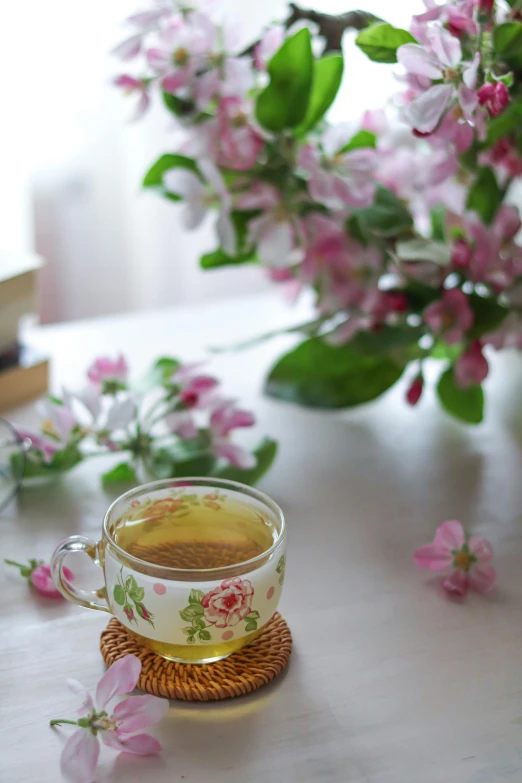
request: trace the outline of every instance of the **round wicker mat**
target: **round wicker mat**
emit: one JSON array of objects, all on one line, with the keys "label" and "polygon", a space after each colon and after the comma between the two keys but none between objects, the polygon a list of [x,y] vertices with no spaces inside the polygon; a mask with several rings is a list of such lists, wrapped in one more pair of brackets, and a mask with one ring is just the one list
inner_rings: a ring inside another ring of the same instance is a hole
[{"label": "round wicker mat", "polygon": [[288,663],[292,648],[292,637],[286,621],[276,612],[261,634],[253,642],[221,661],[210,664],[194,665],[168,661],[138,643],[117,619],[113,617],[101,635],[100,649],[106,665],[110,665],[125,654],[135,654],[142,662],[142,670],[138,684],[139,688],[154,695],[189,701],[205,701],[222,699],[251,693],[269,682],[281,672]]}]

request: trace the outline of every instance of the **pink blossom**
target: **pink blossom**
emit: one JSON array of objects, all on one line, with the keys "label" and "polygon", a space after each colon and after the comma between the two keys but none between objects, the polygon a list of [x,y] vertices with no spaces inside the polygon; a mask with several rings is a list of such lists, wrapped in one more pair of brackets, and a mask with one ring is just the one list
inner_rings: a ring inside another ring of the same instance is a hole
[{"label": "pink blossom", "polygon": [[140,53],[142,42],[142,34],[135,34],[126,39],[115,47],[112,52],[112,54],[125,61],[133,59]]},{"label": "pink blossom", "polygon": [[259,131],[254,128],[250,121],[251,109],[242,99],[235,97],[224,97],[219,101],[217,109],[218,146],[217,155],[217,160],[220,166],[240,170],[251,169],[255,164],[260,153],[264,146],[264,141]]},{"label": "pink blossom", "polygon": [[31,444],[31,449],[42,454],[44,463],[48,464],[51,463],[55,453],[61,449],[63,445],[53,438],[23,428],[17,427],[17,431],[22,440],[28,439]]},{"label": "pink blossom", "polygon": [[182,365],[176,370],[171,379],[171,383],[179,386],[180,394],[180,398],[186,408],[192,408],[205,407],[209,400],[209,393],[215,390],[219,383],[217,379],[212,376],[200,374],[197,372],[202,365],[199,363]]},{"label": "pink blossom", "polygon": [[468,268],[473,257],[473,251],[463,238],[458,238],[454,244],[452,250],[452,265],[457,269],[466,269]]},{"label": "pink blossom", "polygon": [[452,289],[443,291],[442,299],[429,305],[424,312],[424,319],[435,335],[442,335],[445,342],[449,344],[457,344],[463,340],[465,331],[471,328],[473,321],[473,315],[466,296],[460,289]]},{"label": "pink blossom", "polygon": [[495,0],[476,0],[480,13],[486,16],[492,15],[495,5]]},{"label": "pink blossom", "polygon": [[328,127],[321,139],[320,148],[309,144],[301,147],[298,157],[298,166],[308,174],[308,187],[311,198],[331,209],[342,209],[348,206],[361,208],[371,206],[375,191],[374,173],[376,168],[376,155],[373,149],[359,149],[344,153],[342,151],[343,147],[354,133],[348,125]]},{"label": "pink blossom", "polygon": [[303,251],[301,247],[300,222],[294,215],[291,207],[283,202],[280,194],[275,187],[259,182],[255,182],[249,191],[241,194],[236,203],[236,208],[242,210],[262,210],[263,214],[249,222],[249,243],[256,247],[259,259],[269,267],[281,267],[290,266],[302,260],[303,256]]},{"label": "pink blossom", "polygon": [[130,95],[137,94],[138,100],[132,119],[137,120],[146,112],[150,104],[150,98],[148,92],[149,84],[146,80],[133,77],[127,74],[123,74],[113,79],[116,86],[121,87],[126,94]]},{"label": "pink blossom", "polygon": [[452,35],[459,37],[464,33],[476,35],[478,31],[478,26],[475,20],[475,0],[450,0],[439,5],[433,0],[423,0],[428,11],[413,17],[411,29],[412,33],[421,43],[425,42],[429,23],[437,20],[447,26]]},{"label": "pink blossom", "polygon": [[266,70],[268,63],[272,57],[278,50],[281,46],[284,40],[285,32],[283,27],[279,25],[271,28],[265,33],[260,42],[256,46],[254,52],[254,59],[255,67],[261,71]]},{"label": "pink blossom", "polygon": [[192,24],[193,18],[191,14],[188,21],[181,16],[174,16],[169,19],[167,25],[159,32],[159,46],[147,49],[147,59],[149,64],[161,80],[162,88],[169,93],[174,93],[187,86],[196,73],[204,64],[204,56],[210,44],[209,38],[206,31],[201,26]]},{"label": "pink blossom", "polygon": [[482,352],[482,345],[480,341],[475,340],[464,353],[460,355],[456,362],[454,372],[457,385],[464,389],[474,385],[480,385],[488,375],[489,369],[488,363]]},{"label": "pink blossom", "polygon": [[459,40],[442,27],[434,26],[427,29],[425,45],[407,44],[399,47],[397,54],[398,60],[406,69],[409,75],[440,82],[420,91],[403,110],[404,119],[414,129],[422,133],[432,133],[439,124],[446,112],[454,102],[458,102],[465,118],[472,119],[479,100],[474,89],[481,55],[477,54],[472,63],[462,63],[462,49]]},{"label": "pink blossom", "polygon": [[[49,598],[62,598],[62,595],[56,587],[53,581],[50,566],[42,561],[31,559],[27,565],[8,560],[3,560],[6,564],[17,567],[24,578],[28,579],[29,583],[33,587],[42,595]],[[63,572],[67,580],[71,583],[74,579],[74,573],[64,565]]]},{"label": "pink blossom", "polygon": [[492,166],[504,173],[504,177],[515,178],[522,175],[522,156],[520,156],[513,142],[506,138],[499,140],[495,145],[480,154],[479,159],[479,163],[483,166]]},{"label": "pink blossom", "polygon": [[41,429],[44,434],[51,437],[58,445],[58,447],[62,447],[68,444],[72,436],[78,425],[75,415],[68,405],[55,402],[49,398],[40,404],[40,409],[44,419],[41,425]]},{"label": "pink blossom", "polygon": [[418,567],[424,567],[434,572],[443,571],[452,568],[451,572],[446,578],[443,584],[444,589],[451,595],[465,596],[470,587],[480,593],[486,593],[492,588],[496,580],[496,572],[490,563],[493,553],[491,545],[486,539],[476,536],[471,536],[467,541],[461,522],[451,520],[441,524],[437,530],[433,543],[423,546],[416,550],[414,557],[415,563]]},{"label": "pink blossom", "polygon": [[121,353],[116,360],[106,357],[100,357],[95,360],[87,372],[88,379],[93,383],[99,385],[103,385],[108,382],[125,385],[128,374],[128,366],[124,357]]},{"label": "pink blossom", "polygon": [[171,431],[183,440],[191,440],[197,437],[198,430],[192,414],[188,411],[177,411],[165,416],[165,422]]},{"label": "pink blossom", "polygon": [[406,397],[407,401],[410,406],[415,406],[419,401],[422,395],[424,386],[424,380],[422,375],[418,375],[413,381],[407,391]]},{"label": "pink blossom", "polygon": [[[522,273],[522,265],[521,248],[513,241],[521,228],[520,213],[515,206],[503,205],[498,211],[492,226],[485,226],[476,213],[468,213],[461,219],[461,225],[465,236],[457,241],[458,248],[457,252],[463,260],[466,259],[469,278],[474,282],[487,282],[499,290],[506,288],[516,276]],[[463,250],[463,242],[467,244],[468,252]]]},{"label": "pink blossom", "polygon": [[250,427],[256,422],[252,413],[236,408],[233,400],[223,400],[217,402],[211,415],[210,425],[211,449],[216,456],[221,457],[237,467],[243,469],[253,468],[257,462],[255,458],[250,452],[230,442],[230,435],[233,430],[244,427]]},{"label": "pink blossom", "polygon": [[235,256],[237,244],[235,230],[230,218],[231,198],[224,181],[217,167],[209,160],[200,160],[199,169],[205,181],[191,171],[181,168],[171,169],[164,174],[163,181],[167,189],[183,198],[185,208],[183,217],[186,228],[193,229],[200,226],[211,208],[217,207],[219,211],[216,226],[221,246],[231,256]]},{"label": "pink blossom", "polygon": [[488,83],[482,86],[478,92],[478,99],[481,106],[486,106],[491,116],[497,116],[502,113],[510,101],[510,96],[507,87],[500,81],[495,83]]},{"label": "pink blossom", "polygon": [[142,667],[141,661],[135,655],[126,655],[113,663],[98,683],[95,700],[77,680],[68,680],[68,687],[83,700],[78,713],[81,717],[76,721],[58,719],[51,721],[51,726],[72,722],[79,727],[66,742],[61,756],[61,771],[64,777],[72,783],[93,783],[100,750],[99,740],[117,751],[139,755],[150,755],[162,750],[159,742],[149,734],[137,732],[161,720],[168,712],[169,704],[167,700],[148,695],[131,696],[120,701],[111,709],[110,705],[117,696],[128,693],[136,687]]},{"label": "pink blossom", "polygon": [[201,603],[205,611],[205,620],[219,628],[224,628],[234,626],[245,619],[251,610],[252,600],[254,593],[254,589],[248,580],[236,577],[226,579],[217,587],[208,592],[202,599]]}]

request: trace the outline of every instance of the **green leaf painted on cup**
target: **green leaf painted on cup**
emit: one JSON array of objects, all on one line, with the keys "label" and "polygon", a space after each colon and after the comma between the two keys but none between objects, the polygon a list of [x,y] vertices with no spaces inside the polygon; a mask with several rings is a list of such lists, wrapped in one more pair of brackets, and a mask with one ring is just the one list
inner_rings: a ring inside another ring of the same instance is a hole
[{"label": "green leaf painted on cup", "polygon": [[247,632],[251,632],[257,630],[257,622],[254,620],[247,622],[245,626],[245,631]]},{"label": "green leaf painted on cup", "polygon": [[251,620],[256,620],[260,618],[260,615],[258,611],[256,610],[255,610],[251,612],[246,616],[246,620],[250,621]]},{"label": "green leaf painted on cup", "polygon": [[207,641],[211,640],[211,634],[208,630],[204,629],[203,629],[198,632],[198,636],[200,641]]},{"label": "green leaf painted on cup", "polygon": [[125,592],[121,586],[118,584],[114,586],[113,592],[113,596],[116,603],[122,607],[125,603],[126,597]]},{"label": "green leaf painted on cup", "polygon": [[133,575],[129,575],[126,580],[125,584],[125,588],[128,593],[137,589],[138,587],[136,580]]},{"label": "green leaf painted on cup", "polygon": [[130,591],[129,592],[129,597],[135,602],[139,602],[143,601],[145,595],[145,591],[143,587],[136,587],[136,588]]},{"label": "green leaf painted on cup", "polygon": [[189,596],[189,604],[200,604],[205,594],[204,591],[196,589],[192,589]]}]

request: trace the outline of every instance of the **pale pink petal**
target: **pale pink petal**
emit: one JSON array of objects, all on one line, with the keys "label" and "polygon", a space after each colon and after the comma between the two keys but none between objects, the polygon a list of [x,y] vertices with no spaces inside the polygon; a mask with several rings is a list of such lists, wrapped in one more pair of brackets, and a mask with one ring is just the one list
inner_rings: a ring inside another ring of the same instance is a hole
[{"label": "pale pink petal", "polygon": [[169,60],[168,53],[160,49],[151,48],[146,52],[146,56],[149,64],[153,69],[160,73],[164,71],[169,64]]},{"label": "pale pink petal", "polygon": [[417,566],[427,568],[431,571],[440,571],[445,570],[451,565],[453,558],[450,551],[446,549],[442,549],[432,544],[428,544],[417,549],[414,554],[414,561]]},{"label": "pale pink petal", "polygon": [[444,113],[455,94],[455,88],[451,85],[442,84],[433,86],[417,98],[411,103],[403,108],[403,114],[406,121],[412,128],[422,133],[431,133],[438,125]]},{"label": "pale pink petal", "polygon": [[431,79],[441,79],[443,76],[442,70],[436,61],[427,51],[424,47],[417,44],[405,44],[397,49],[397,57],[398,61],[409,73],[421,76],[425,76]]},{"label": "pale pink petal", "polygon": [[113,49],[112,54],[113,54],[123,60],[130,60],[137,56],[140,53],[142,36],[138,34],[125,40]]},{"label": "pale pink petal", "polygon": [[129,424],[133,421],[136,411],[136,405],[133,399],[129,397],[129,398],[121,400],[115,400],[108,412],[106,424],[106,428],[111,432],[127,428]]},{"label": "pale pink petal", "polygon": [[105,745],[121,752],[137,755],[151,755],[161,751],[162,748],[159,742],[153,737],[147,734],[141,734],[130,737],[118,737],[118,732],[106,731],[101,734],[102,741]]},{"label": "pale pink petal", "polygon": [[426,36],[429,45],[435,56],[441,64],[450,68],[456,68],[460,63],[462,59],[462,48],[459,40],[448,31],[440,26],[430,26],[427,31]]},{"label": "pale pink petal", "polygon": [[276,189],[272,186],[261,182],[257,182],[250,188],[248,192],[242,193],[238,198],[236,202],[236,207],[241,210],[260,209],[266,210],[277,206],[280,202],[280,197]]},{"label": "pale pink petal", "polygon": [[489,541],[479,536],[472,536],[469,540],[468,545],[471,552],[482,562],[487,562],[491,560],[493,556],[493,550]]},{"label": "pale pink petal", "polygon": [[65,779],[73,783],[92,783],[94,778],[100,750],[98,739],[87,729],[81,728],[71,735],[67,741],[62,752],[60,766],[61,772]]},{"label": "pale pink petal", "polygon": [[503,240],[513,240],[520,230],[521,226],[521,222],[519,209],[515,206],[504,205],[498,210],[494,225],[495,233]]},{"label": "pale pink petal", "polygon": [[466,119],[471,120],[473,119],[473,114],[478,105],[478,97],[476,91],[461,84],[459,91],[459,102],[465,115]]},{"label": "pale pink petal", "polygon": [[443,523],[437,529],[434,540],[434,545],[440,548],[449,551],[460,550],[465,542],[465,533],[462,525],[459,521],[451,520]]},{"label": "pale pink petal", "polygon": [[[257,250],[259,258],[262,262],[268,266],[279,267],[284,267],[292,264],[292,252],[294,245],[294,240],[292,228],[288,222],[276,222],[267,217],[257,243]],[[255,220],[251,222],[251,228],[254,228]],[[264,218],[259,218],[260,222]]]},{"label": "pale pink petal", "polygon": [[174,93],[187,84],[190,75],[187,69],[182,69],[172,72],[164,76],[162,80],[162,86],[166,93]]},{"label": "pale pink petal", "polygon": [[71,691],[82,699],[81,707],[76,712],[81,716],[87,715],[89,713],[93,710],[94,706],[92,698],[90,694],[84,686],[78,681],[74,679],[68,679],[66,682],[67,686]]},{"label": "pale pink petal", "polygon": [[133,113],[130,119],[133,122],[138,120],[145,114],[149,107],[150,103],[150,98],[147,92],[144,89],[140,94],[139,99],[137,103]]},{"label": "pale pink petal", "polygon": [[197,428],[191,414],[187,412],[175,412],[167,416],[165,420],[172,432],[184,440],[190,440],[196,437],[198,433]]},{"label": "pale pink petal", "polygon": [[217,228],[217,232],[221,247],[229,256],[234,257],[237,251],[237,243],[236,232],[228,211],[225,209],[221,209],[219,215],[216,226]]},{"label": "pale pink petal", "polygon": [[167,699],[160,698],[150,695],[145,695],[141,696],[132,696],[123,700],[116,705],[113,711],[113,715],[118,725],[118,734],[132,734],[142,730],[155,723],[159,722],[167,713],[169,709],[169,703]]},{"label": "pale pink petal", "polygon": [[163,183],[167,190],[178,195],[191,204],[200,201],[204,196],[206,192],[205,187],[200,178],[194,172],[179,168],[175,168],[166,171],[163,177]]},{"label": "pale pink petal", "polygon": [[443,588],[449,593],[453,595],[466,596],[468,589],[468,574],[459,569],[454,569],[444,581],[443,584]]},{"label": "pale pink petal", "polygon": [[471,88],[475,88],[477,80],[479,66],[480,66],[481,57],[480,53],[477,52],[474,58],[474,60],[463,68],[463,80],[466,87]]},{"label": "pale pink petal", "polygon": [[486,593],[492,588],[496,580],[496,571],[489,563],[480,563],[472,566],[469,572],[469,585],[475,590],[480,593]]},{"label": "pale pink petal", "polygon": [[127,655],[122,658],[118,659],[107,671],[99,681],[96,692],[95,701],[98,709],[103,710],[108,703],[117,695],[128,693],[135,688],[140,674],[142,665],[140,660],[135,655]]},{"label": "pale pink petal", "polygon": [[113,84],[126,90],[134,90],[142,86],[141,80],[135,78],[127,74],[122,74],[113,80]]},{"label": "pale pink petal", "polygon": [[253,468],[256,464],[256,459],[251,453],[240,447],[232,443],[226,438],[214,438],[213,445],[213,449],[216,455],[225,459],[235,466],[241,469],[248,469]]}]

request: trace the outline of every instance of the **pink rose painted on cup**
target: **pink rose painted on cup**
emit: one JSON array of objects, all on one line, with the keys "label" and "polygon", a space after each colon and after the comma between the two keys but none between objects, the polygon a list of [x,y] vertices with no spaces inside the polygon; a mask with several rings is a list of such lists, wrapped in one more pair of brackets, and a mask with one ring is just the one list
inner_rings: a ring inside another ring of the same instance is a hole
[{"label": "pink rose painted on cup", "polygon": [[236,577],[226,579],[217,587],[210,591],[202,598],[201,603],[204,609],[205,619],[218,628],[233,626],[244,620],[250,612],[254,591],[250,581]]}]

